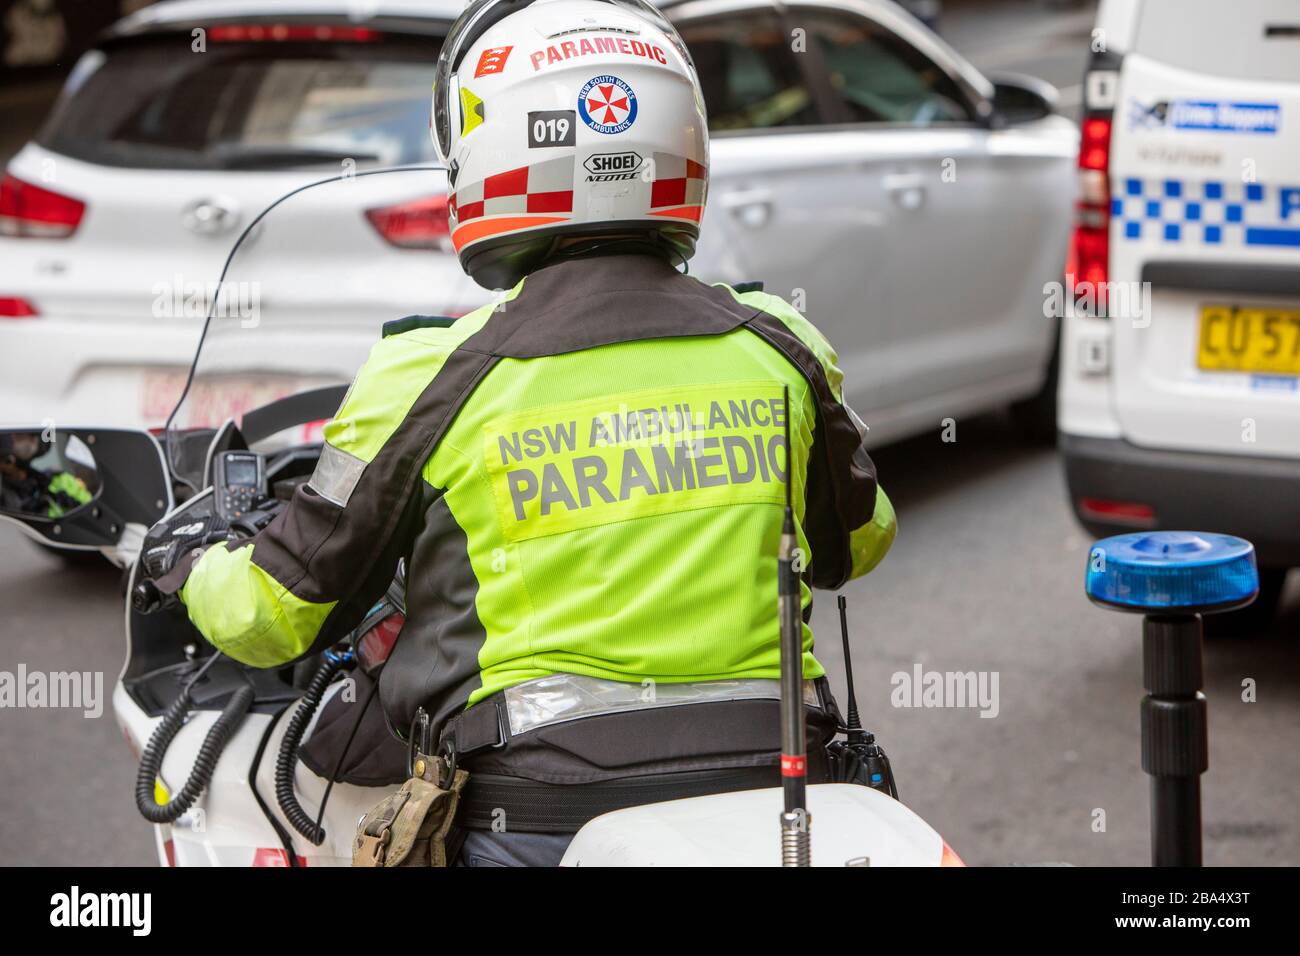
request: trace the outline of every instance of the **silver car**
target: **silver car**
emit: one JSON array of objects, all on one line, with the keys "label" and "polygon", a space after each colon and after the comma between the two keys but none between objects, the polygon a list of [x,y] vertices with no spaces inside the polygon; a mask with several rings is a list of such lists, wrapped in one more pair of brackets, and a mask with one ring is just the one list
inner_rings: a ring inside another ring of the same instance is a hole
[{"label": "silver car", "polygon": [[[1073,200],[1077,129],[1051,110],[1052,91],[1022,78],[996,87],[899,6],[883,0],[687,0],[661,3],[694,54],[712,127],[711,190],[693,273],[711,281],[759,282],[805,311],[839,348],[848,394],[878,444],[1001,404],[1021,402],[1044,431],[1051,428],[1055,326],[1044,315],[1044,284],[1061,280]],[[176,396],[201,323],[189,307],[188,286],[213,281],[236,230],[276,195],[355,160],[356,167],[428,161],[428,86],[440,41],[461,5],[449,0],[170,0],[128,16],[76,66],[48,124],[7,166],[0,252],[6,264],[0,287],[0,313],[0,416],[158,426]],[[322,309],[378,322],[413,312],[463,313],[487,298],[458,273],[445,233],[445,211],[428,192],[446,190],[441,172],[421,180],[379,177],[359,191],[352,216],[333,210],[329,231],[305,226],[314,238],[312,266],[327,269],[332,256],[353,270],[360,250],[371,274],[383,274],[387,257],[421,257],[420,282],[360,285],[355,301],[312,302],[309,284],[276,286],[276,300],[317,316]],[[189,56],[190,36],[206,29],[207,54]]]},{"label": "silver car", "polygon": [[710,193],[700,253],[691,268],[704,277],[762,280],[767,290],[794,300],[839,349],[849,399],[868,423],[874,445],[940,426],[942,422],[1008,403],[1021,402],[1022,419],[1037,433],[1051,435],[1056,325],[1044,317],[1045,284],[1061,283],[1074,199],[1077,128],[1051,110],[1053,91],[1022,77],[995,86],[897,5],[879,0],[687,0],[666,8],[691,49],[702,83],[712,129]]}]

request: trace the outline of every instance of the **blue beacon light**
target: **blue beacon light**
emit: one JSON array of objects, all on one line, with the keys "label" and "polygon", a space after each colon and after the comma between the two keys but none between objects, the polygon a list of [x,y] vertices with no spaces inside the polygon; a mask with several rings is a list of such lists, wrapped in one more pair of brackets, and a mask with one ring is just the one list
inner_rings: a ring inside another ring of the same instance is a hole
[{"label": "blue beacon light", "polygon": [[1143,679],[1147,693],[1141,703],[1141,763],[1151,782],[1151,852],[1154,866],[1201,866],[1202,836],[1200,778],[1208,768],[1208,713],[1203,688],[1202,616],[1249,605],[1258,593],[1258,575],[1253,544],[1240,538],[1208,532],[1160,531],[1125,534],[1101,539],[1090,551],[1085,579],[1086,596],[1102,607],[1143,614]]},{"label": "blue beacon light", "polygon": [[1246,540],[1228,535],[1204,532],[1161,531],[1124,534],[1099,540],[1090,552],[1085,582],[1086,595],[1096,603],[1115,609],[1152,614],[1168,613],[1177,614],[1213,613],[1244,606],[1255,598],[1259,585],[1253,545]]}]

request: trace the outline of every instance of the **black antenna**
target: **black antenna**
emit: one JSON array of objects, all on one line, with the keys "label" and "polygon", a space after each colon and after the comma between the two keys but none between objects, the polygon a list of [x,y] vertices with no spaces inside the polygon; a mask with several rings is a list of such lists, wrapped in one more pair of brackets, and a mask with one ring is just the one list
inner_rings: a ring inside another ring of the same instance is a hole
[{"label": "black antenna", "polygon": [[847,601],[844,595],[838,595],[837,600],[839,612],[847,688],[847,720],[846,727],[847,737],[850,744],[866,743],[867,734],[863,731],[854,689],[850,642],[847,621]]},{"label": "black antenna", "polygon": [[841,594],[836,599],[839,609],[847,690],[848,707],[845,727],[841,728],[848,740],[832,742],[828,748],[832,762],[834,777],[839,782],[859,783],[887,794],[897,800],[898,794],[890,760],[884,750],[876,741],[874,734],[863,730],[856,699],[847,618],[847,598]]},{"label": "black antenna", "polygon": [[801,586],[799,573],[795,568],[797,544],[792,501],[794,459],[791,438],[791,410],[788,385],[784,389],[784,438],[786,454],[784,514],[778,554],[778,600],[780,639],[780,669],[781,768],[784,797],[784,810],[781,816],[782,866],[810,866],[810,817],[806,809],[807,746],[803,698],[803,656]]}]

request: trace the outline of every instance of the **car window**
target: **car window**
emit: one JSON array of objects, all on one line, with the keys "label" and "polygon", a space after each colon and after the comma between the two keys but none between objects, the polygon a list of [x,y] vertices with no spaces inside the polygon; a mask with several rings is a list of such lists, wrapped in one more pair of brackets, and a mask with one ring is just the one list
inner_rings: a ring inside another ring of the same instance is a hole
[{"label": "car window", "polygon": [[154,37],[97,50],[75,73],[37,142],[56,152],[97,163],[154,168],[257,168],[309,166],[351,158],[360,166],[419,162],[433,155],[427,131],[429,88],[440,41],[435,37],[410,40],[388,36],[369,42],[311,41],[209,41],[206,52],[189,52],[189,34],[178,37]]},{"label": "car window", "polygon": [[896,36],[862,17],[828,11],[798,10],[798,26],[805,28],[810,43],[820,51],[832,89],[844,104],[852,121],[928,126],[935,123],[972,121],[971,115],[955,82],[929,59]]},{"label": "car window", "polygon": [[743,18],[734,16],[682,24],[679,28],[695,62],[705,102],[710,129],[716,131],[808,125],[817,123],[819,119],[814,101],[804,82],[787,36],[776,17],[749,12]]}]

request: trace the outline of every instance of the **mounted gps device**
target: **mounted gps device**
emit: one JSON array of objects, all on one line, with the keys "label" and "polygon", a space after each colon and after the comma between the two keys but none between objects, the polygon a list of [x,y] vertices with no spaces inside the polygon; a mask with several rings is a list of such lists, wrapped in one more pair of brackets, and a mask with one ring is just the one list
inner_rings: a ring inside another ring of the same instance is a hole
[{"label": "mounted gps device", "polygon": [[253,452],[241,450],[231,450],[218,453],[214,463],[214,499],[218,515],[228,521],[232,521],[253,510],[257,500],[267,495],[265,467],[262,456]]}]

